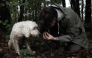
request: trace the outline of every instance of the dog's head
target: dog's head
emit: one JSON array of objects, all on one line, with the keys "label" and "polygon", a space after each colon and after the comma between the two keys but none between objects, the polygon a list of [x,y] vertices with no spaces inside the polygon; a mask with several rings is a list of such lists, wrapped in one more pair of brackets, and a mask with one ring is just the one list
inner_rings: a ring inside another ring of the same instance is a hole
[{"label": "dog's head", "polygon": [[38,30],[38,26],[36,22],[32,21],[26,21],[25,28],[24,26],[25,33],[24,34],[26,35],[24,35],[26,38],[31,37],[38,37],[40,33]]},{"label": "dog's head", "polygon": [[32,22],[32,25],[30,27],[30,32],[31,36],[36,37],[38,37],[40,33],[38,30],[38,26],[36,22]]}]

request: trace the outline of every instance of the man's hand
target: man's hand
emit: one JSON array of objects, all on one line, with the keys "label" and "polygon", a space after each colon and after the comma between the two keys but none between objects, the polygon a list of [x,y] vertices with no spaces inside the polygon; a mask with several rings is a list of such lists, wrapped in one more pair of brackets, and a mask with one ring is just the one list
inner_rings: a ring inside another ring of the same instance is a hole
[{"label": "man's hand", "polygon": [[49,40],[56,40],[56,38],[52,36],[52,35],[47,32],[44,32],[43,34],[43,38]]}]

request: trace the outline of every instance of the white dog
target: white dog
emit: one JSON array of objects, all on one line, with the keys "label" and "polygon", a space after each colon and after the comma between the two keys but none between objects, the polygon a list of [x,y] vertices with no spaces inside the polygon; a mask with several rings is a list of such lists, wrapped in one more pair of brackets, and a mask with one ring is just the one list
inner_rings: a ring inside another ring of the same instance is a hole
[{"label": "white dog", "polygon": [[39,32],[37,28],[38,28],[38,26],[36,22],[32,21],[22,21],[20,22],[15,23],[13,27],[10,35],[10,39],[8,43],[9,48],[14,48],[14,49],[16,52],[17,53],[20,55],[19,44],[23,39],[23,37],[25,37],[24,41],[26,42],[24,42],[28,50],[31,51],[30,45],[28,43],[28,38],[31,37],[38,37],[39,36]]}]

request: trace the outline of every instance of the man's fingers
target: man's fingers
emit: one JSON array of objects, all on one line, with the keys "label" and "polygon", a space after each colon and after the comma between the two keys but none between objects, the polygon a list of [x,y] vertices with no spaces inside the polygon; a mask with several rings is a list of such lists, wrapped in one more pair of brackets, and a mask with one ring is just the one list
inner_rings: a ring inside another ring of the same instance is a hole
[{"label": "man's fingers", "polygon": [[46,34],[48,37],[50,35],[47,31]]},{"label": "man's fingers", "polygon": [[46,31],[45,35],[47,38],[48,35]]},{"label": "man's fingers", "polygon": [[43,38],[46,39],[45,36],[44,32],[43,34]]},{"label": "man's fingers", "polygon": [[43,33],[43,38],[46,39],[46,32]]},{"label": "man's fingers", "polygon": [[43,33],[43,38],[46,39],[47,39],[48,35],[48,33],[46,32]]}]

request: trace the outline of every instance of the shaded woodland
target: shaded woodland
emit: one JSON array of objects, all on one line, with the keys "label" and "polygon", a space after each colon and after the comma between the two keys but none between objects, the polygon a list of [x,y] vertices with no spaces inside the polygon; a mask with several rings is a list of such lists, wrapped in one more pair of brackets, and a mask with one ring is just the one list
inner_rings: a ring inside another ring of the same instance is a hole
[{"label": "shaded woodland", "polygon": [[[31,48],[36,51],[36,54],[34,55],[29,55],[33,52],[30,52],[25,49],[21,50],[21,56],[17,55],[14,51],[8,49],[7,42],[8,42],[11,29],[14,23],[25,20],[31,20],[36,21],[39,25],[39,19],[38,21],[39,14],[42,8],[49,5],[53,5],[55,3],[62,5],[64,7],[66,7],[66,1],[68,0],[64,1],[66,0],[0,0],[0,58],[67,58],[69,56],[73,56],[77,58],[92,58],[92,17],[91,19],[92,15],[92,1],[90,0],[69,0],[70,4],[70,8],[72,8],[80,17],[85,27],[85,28],[89,42],[89,49],[86,51],[84,50],[76,52],[76,56],[75,54],[74,56],[72,52],[67,52],[62,50],[64,49],[61,47],[57,49],[55,48],[56,46],[53,42],[51,45],[51,41],[44,41],[39,39],[37,40],[30,40],[32,41],[32,45]],[[24,46],[23,48],[25,48]]]}]

